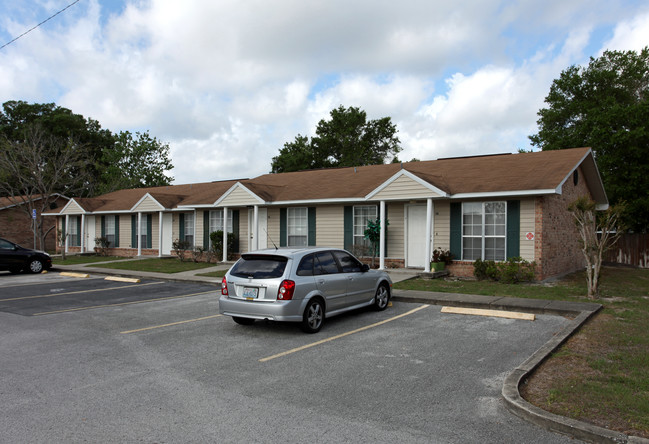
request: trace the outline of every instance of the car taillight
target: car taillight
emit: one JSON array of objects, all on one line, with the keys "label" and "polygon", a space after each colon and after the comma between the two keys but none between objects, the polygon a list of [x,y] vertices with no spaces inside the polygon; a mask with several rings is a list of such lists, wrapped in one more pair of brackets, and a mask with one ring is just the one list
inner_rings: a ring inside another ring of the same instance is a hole
[{"label": "car taillight", "polygon": [[291,300],[293,296],[295,288],[295,282],[290,280],[283,280],[280,285],[277,297],[278,300]]},{"label": "car taillight", "polygon": [[225,277],[224,276],[222,280],[221,289],[222,295],[228,295],[227,281]]}]

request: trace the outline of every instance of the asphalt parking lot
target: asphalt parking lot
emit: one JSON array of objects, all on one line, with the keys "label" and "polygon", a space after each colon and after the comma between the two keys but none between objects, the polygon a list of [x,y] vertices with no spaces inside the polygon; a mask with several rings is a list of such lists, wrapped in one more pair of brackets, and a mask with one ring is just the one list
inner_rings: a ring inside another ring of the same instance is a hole
[{"label": "asphalt parking lot", "polygon": [[500,393],[504,377],[568,322],[559,316],[537,316],[535,322],[439,313],[441,307],[397,302],[385,312],[363,311],[330,319],[318,335],[303,334],[296,325],[259,322],[243,327],[218,314],[217,286],[148,280],[137,284],[106,281],[101,277],[78,279],[62,277],[57,272],[35,276],[0,274],[0,382],[0,442],[324,442],[440,442],[444,443],[495,442],[557,443],[575,441],[526,422],[506,411]]}]

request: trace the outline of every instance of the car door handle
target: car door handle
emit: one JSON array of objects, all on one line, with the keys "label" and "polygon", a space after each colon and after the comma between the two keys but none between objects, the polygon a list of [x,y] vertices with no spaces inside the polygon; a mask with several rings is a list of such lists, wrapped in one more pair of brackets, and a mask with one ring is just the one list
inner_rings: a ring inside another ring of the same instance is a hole
[{"label": "car door handle", "polygon": [[324,284],[325,282],[325,280],[323,279],[319,280],[318,281],[319,284]]}]

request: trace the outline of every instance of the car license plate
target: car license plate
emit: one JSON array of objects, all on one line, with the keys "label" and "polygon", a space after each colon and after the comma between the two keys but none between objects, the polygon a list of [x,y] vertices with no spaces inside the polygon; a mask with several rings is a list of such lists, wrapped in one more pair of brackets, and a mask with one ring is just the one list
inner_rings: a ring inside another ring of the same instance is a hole
[{"label": "car license plate", "polygon": [[247,299],[256,299],[258,295],[258,289],[256,288],[244,287],[243,292],[243,297]]}]

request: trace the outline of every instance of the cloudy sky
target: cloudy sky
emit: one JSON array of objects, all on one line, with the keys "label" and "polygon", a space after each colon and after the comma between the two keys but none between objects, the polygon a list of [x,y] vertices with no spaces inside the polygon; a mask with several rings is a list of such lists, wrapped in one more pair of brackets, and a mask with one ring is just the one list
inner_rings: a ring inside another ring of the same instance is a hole
[{"label": "cloudy sky", "polygon": [[[361,107],[371,119],[389,116],[397,126],[402,144],[401,160],[422,159],[515,151],[530,148],[527,136],[536,132],[537,114],[553,80],[570,65],[587,63],[606,49],[637,50],[649,44],[649,2],[645,0],[398,0],[330,0],[326,1],[295,0],[82,0],[0,51],[0,103],[10,100],[44,103],[52,102],[98,121],[113,132],[146,130],[171,146],[174,184],[251,177],[269,172],[272,157],[298,134],[312,136],[318,121],[339,105]],[[0,5],[0,47],[70,4],[75,0],[1,0]]]}]

